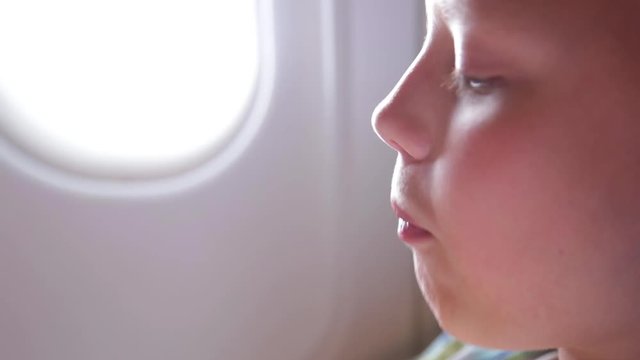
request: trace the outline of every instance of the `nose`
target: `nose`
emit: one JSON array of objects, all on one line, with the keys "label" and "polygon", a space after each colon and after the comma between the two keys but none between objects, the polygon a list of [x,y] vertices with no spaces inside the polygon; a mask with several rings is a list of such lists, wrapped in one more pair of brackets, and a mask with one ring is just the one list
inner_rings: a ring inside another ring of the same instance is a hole
[{"label": "nose", "polygon": [[443,77],[430,70],[427,57],[422,53],[416,59],[390,93],[376,108],[371,119],[374,130],[377,134],[387,145],[395,150],[408,161],[417,162],[426,160],[436,152],[438,129],[436,118],[442,115],[441,108],[445,105],[441,94],[445,91]]}]

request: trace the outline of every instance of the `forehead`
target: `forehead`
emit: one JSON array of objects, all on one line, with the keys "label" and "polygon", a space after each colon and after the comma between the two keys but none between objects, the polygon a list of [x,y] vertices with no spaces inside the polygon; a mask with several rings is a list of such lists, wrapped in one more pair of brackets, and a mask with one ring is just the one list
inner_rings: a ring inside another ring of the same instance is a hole
[{"label": "forehead", "polygon": [[560,43],[569,43],[582,46],[589,41],[609,42],[627,49],[639,47],[636,35],[640,30],[640,1],[618,0],[425,0],[429,22],[443,23],[460,37],[470,34],[483,35],[487,37],[510,38],[517,41],[519,37],[535,38],[539,40]]},{"label": "forehead", "polygon": [[606,3],[602,0],[426,0],[429,11],[436,17],[449,24],[456,24],[468,26],[475,25],[485,25],[490,22],[496,26],[502,23],[511,24],[557,23],[559,21],[563,24],[593,21],[602,10],[597,8]]},{"label": "forehead", "polygon": [[600,26],[603,20],[607,22],[616,21],[630,24],[639,23],[638,19],[640,8],[640,1],[631,0],[425,0],[428,11],[448,22],[494,21],[511,22],[519,21],[526,22],[538,22],[555,23],[559,25],[566,24],[576,24]]}]

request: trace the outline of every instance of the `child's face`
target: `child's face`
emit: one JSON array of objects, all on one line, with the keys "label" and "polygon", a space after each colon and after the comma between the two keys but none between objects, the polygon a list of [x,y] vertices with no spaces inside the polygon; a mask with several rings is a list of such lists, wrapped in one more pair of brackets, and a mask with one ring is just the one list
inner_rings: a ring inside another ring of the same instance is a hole
[{"label": "child's face", "polygon": [[[372,121],[379,136],[399,153],[392,186],[392,201],[412,218],[415,226],[428,230],[434,236],[411,240],[419,285],[442,326],[463,339],[486,346],[523,348],[591,345],[595,348],[616,344],[608,337],[638,330],[640,295],[640,51],[637,26],[640,7],[629,0],[427,0],[428,34],[422,51],[393,92],[379,106]],[[453,70],[459,75],[453,87],[449,78]]]}]

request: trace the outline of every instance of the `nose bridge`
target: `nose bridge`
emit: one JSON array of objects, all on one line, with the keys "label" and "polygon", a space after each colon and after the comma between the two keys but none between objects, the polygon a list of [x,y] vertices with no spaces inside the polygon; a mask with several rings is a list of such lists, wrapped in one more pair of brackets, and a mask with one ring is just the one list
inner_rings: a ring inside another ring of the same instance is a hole
[{"label": "nose bridge", "polygon": [[424,48],[390,93],[377,107],[372,118],[373,127],[380,138],[391,147],[410,160],[421,161],[432,155],[435,150],[437,138],[437,119],[442,113],[438,108],[444,106],[443,95],[448,93],[443,85],[445,79],[438,66],[430,56],[428,49]]}]

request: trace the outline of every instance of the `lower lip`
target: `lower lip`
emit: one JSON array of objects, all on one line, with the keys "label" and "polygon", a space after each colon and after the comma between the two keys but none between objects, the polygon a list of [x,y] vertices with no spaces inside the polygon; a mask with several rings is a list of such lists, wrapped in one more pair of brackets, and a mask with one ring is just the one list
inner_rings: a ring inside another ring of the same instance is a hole
[{"label": "lower lip", "polygon": [[410,223],[402,219],[399,219],[398,226],[398,236],[401,240],[410,245],[414,244],[416,245],[425,243],[434,239],[433,234],[421,228],[417,227]]}]

